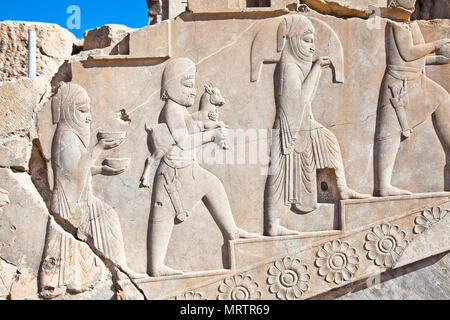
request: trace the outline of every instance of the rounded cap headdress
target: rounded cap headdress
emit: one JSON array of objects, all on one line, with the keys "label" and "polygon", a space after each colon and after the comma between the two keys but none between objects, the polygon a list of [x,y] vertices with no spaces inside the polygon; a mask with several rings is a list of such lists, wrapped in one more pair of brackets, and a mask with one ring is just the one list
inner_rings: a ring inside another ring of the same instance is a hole
[{"label": "rounded cap headdress", "polygon": [[90,103],[90,99],[85,89],[78,85],[69,83],[62,83],[55,94],[52,99],[52,110],[53,124],[64,125],[68,126],[73,132],[77,134],[85,146],[87,147],[90,135],[90,125],[79,120],[76,115],[77,107]]},{"label": "rounded cap headdress", "polygon": [[166,101],[171,90],[176,90],[180,85],[179,79],[184,76],[189,72],[193,70],[192,74],[195,78],[195,73],[196,67],[195,63],[191,60],[187,58],[175,58],[170,60],[169,61],[164,70],[162,78],[162,84],[161,99]]}]

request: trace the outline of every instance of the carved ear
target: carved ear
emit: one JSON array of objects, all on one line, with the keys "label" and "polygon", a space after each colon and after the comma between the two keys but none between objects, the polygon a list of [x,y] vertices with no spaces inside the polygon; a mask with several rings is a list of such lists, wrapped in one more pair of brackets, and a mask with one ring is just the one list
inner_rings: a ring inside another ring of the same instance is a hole
[{"label": "carved ear", "polygon": [[205,89],[208,94],[212,95],[213,93],[213,87],[211,83],[209,83],[205,85]]},{"label": "carved ear", "polygon": [[286,18],[283,18],[283,19],[279,26],[277,36],[277,51],[280,52],[284,49],[286,41],[287,31],[287,22]]}]

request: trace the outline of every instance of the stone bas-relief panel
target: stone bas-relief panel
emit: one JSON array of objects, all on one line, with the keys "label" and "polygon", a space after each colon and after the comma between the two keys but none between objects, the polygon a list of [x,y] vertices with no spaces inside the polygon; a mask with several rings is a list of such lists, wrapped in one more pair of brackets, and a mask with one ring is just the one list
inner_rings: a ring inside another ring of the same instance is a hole
[{"label": "stone bas-relief panel", "polygon": [[[71,80],[56,87],[51,101],[40,111],[38,120],[39,146],[46,161],[52,195],[47,208],[54,224],[41,227],[38,263],[33,270],[41,298],[66,298],[95,289],[106,275],[122,299],[307,299],[448,250],[448,192],[445,109],[448,104],[448,36],[450,29],[449,21],[410,23],[381,19],[377,28],[363,19],[344,20],[311,12],[255,12],[249,17],[217,16],[216,20],[192,13],[132,33],[129,54],[72,59],[68,66]],[[168,34],[160,50],[146,49],[145,42],[160,27]],[[16,205],[10,186],[1,184],[0,203],[6,211]],[[0,294],[8,287],[4,279]]]}]

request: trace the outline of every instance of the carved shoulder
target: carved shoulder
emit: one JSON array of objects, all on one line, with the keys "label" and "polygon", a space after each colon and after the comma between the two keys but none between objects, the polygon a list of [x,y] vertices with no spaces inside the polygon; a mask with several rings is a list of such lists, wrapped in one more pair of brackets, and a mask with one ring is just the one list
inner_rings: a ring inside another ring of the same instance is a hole
[{"label": "carved shoulder", "polygon": [[166,123],[175,140],[175,141],[179,142],[180,138],[185,134],[187,134],[186,119],[187,112],[186,108],[179,105],[175,103],[169,103],[164,107],[163,114],[165,119],[165,123]]},{"label": "carved shoulder", "polygon": [[284,65],[282,72],[282,77],[283,91],[287,89],[289,90],[298,89],[300,90],[302,86],[302,79],[303,75],[301,70],[299,66],[296,64],[292,63],[288,63]]},{"label": "carved shoulder", "polygon": [[82,155],[82,151],[80,145],[80,141],[76,134],[69,130],[60,130],[55,135],[55,140],[53,146],[52,155],[52,159],[54,163],[58,165],[62,170],[68,170],[75,169],[79,165],[79,161]]}]

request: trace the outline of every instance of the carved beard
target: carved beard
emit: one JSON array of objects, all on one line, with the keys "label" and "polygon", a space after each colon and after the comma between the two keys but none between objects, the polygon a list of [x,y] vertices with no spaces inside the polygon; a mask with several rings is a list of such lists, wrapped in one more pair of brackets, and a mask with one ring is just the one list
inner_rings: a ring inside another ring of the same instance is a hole
[{"label": "carved beard", "polygon": [[195,97],[190,97],[190,92],[183,87],[181,87],[174,90],[168,90],[171,92],[167,92],[168,98],[178,104],[188,108],[193,106],[195,103]]},{"label": "carved beard", "polygon": [[313,54],[304,48],[302,46],[300,42],[300,36],[294,36],[289,39],[290,46],[292,54],[296,59],[299,63],[299,65],[303,73],[303,76],[306,77],[311,69],[313,60]]},{"label": "carved beard", "polygon": [[166,84],[165,91],[165,98],[173,101],[180,105],[181,105],[187,108],[191,107],[195,104],[196,90],[195,88],[190,88],[183,85],[184,80],[195,80],[195,73],[193,70],[191,74],[187,73],[182,75],[178,78],[173,80]]},{"label": "carved beard", "polygon": [[180,105],[187,107],[192,107],[195,102],[195,89],[184,86],[182,82],[185,79],[195,79],[196,69],[194,62],[186,58],[175,58],[168,61],[163,73],[162,86],[162,99],[165,100],[169,99]]},{"label": "carved beard", "polygon": [[85,148],[88,148],[90,140],[90,124],[83,121],[77,118],[77,108],[83,105],[91,103],[89,97],[86,91],[80,86],[73,84],[62,84],[58,90],[57,94],[53,97],[52,104],[52,108],[53,122],[58,124],[58,129],[65,127],[77,135],[82,142]]}]

